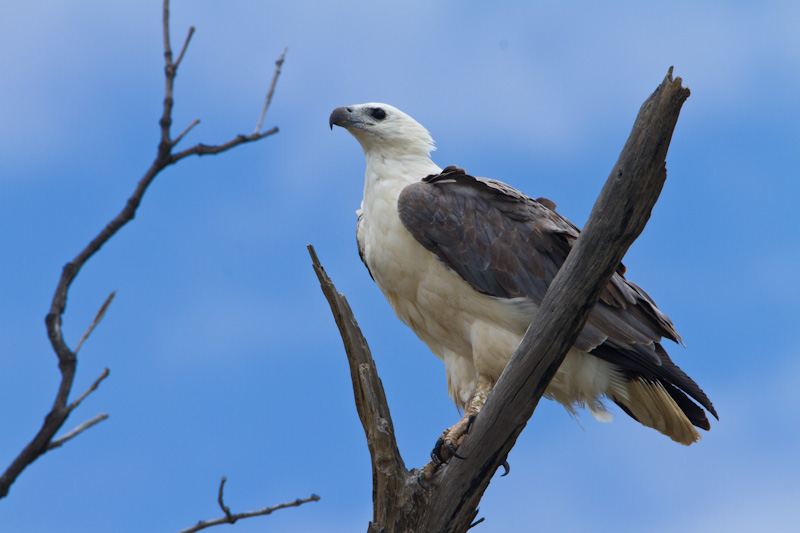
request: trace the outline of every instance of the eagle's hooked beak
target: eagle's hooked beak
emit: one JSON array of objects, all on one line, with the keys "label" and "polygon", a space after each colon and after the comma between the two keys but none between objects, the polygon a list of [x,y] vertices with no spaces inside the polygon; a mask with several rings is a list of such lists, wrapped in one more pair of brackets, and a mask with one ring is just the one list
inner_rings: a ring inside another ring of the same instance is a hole
[{"label": "eagle's hooked beak", "polygon": [[353,107],[338,107],[334,109],[330,116],[329,124],[332,131],[333,125],[335,125],[346,128],[354,123],[353,119],[350,117],[353,110]]}]

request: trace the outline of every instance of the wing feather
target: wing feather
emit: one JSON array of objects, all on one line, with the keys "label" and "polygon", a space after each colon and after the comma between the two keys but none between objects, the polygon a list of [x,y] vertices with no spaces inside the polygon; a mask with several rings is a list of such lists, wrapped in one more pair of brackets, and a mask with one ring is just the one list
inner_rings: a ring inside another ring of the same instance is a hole
[{"label": "wing feather", "polygon": [[[498,298],[528,300],[536,310],[579,235],[578,228],[554,211],[555,204],[547,199],[534,200],[502,182],[468,175],[464,170],[451,166],[403,189],[398,202],[399,215],[406,229],[447,267],[457,273],[477,291]],[[716,416],[711,403],[699,387],[671,361],[659,343],[663,338],[682,342],[673,324],[644,290],[624,278],[625,268],[620,265],[591,314],[575,346],[621,366],[633,375],[662,380],[683,390]],[[693,411],[692,422],[703,423]]]}]

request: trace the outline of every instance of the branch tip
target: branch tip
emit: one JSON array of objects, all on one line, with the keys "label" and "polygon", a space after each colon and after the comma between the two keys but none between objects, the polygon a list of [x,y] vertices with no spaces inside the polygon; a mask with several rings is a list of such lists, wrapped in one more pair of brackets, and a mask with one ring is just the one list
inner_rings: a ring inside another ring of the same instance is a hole
[{"label": "branch tip", "polygon": [[282,66],[284,62],[288,47],[285,47],[279,59],[275,63],[276,67],[273,76],[266,98],[263,108],[255,129],[253,134],[256,134],[260,131],[266,114],[272,100],[277,81],[281,71]]},{"label": "branch tip", "polygon": [[221,509],[225,514],[232,525],[235,521],[232,516],[229,508],[224,504],[223,497],[224,486],[227,480],[226,476],[222,476],[219,487],[218,494],[218,503]]},{"label": "branch tip", "polygon": [[81,424],[63,436],[49,443],[46,449],[48,451],[61,446],[68,441],[97,424],[109,418],[109,414],[101,413],[91,419]]},{"label": "branch tip", "polygon": [[74,351],[75,356],[82,345],[102,319],[115,296],[116,290],[115,290],[110,293],[98,311],[93,321],[90,325],[87,330],[79,341]]},{"label": "branch tip", "polygon": [[200,119],[195,119],[176,139],[172,141],[172,145],[173,147],[177,145],[189,132],[192,129],[198,124],[200,123]]},{"label": "branch tip", "polygon": [[190,41],[195,31],[195,27],[191,26],[182,48],[181,52],[180,52],[178,57],[174,64],[174,68],[177,69],[181,62],[188,47]]},{"label": "branch tip", "polygon": [[107,378],[110,372],[108,368],[105,368],[101,374],[89,388],[75,401],[68,406],[67,405],[68,412],[73,410],[80,405],[80,404],[86,397],[97,389],[102,381]]}]

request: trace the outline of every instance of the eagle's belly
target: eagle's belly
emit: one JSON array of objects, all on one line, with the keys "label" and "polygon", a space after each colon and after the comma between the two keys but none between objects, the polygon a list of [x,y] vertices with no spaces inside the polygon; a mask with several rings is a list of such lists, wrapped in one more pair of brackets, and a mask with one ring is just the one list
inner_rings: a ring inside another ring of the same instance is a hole
[{"label": "eagle's belly", "polygon": [[[379,218],[376,227],[369,224],[375,221],[365,218],[361,234],[364,258],[374,279],[397,315],[445,363],[449,395],[459,407],[465,407],[475,390],[479,373],[493,382],[497,381],[520,342],[537,309],[529,301],[501,299],[478,292],[456,273],[445,266],[410,234],[396,215]],[[587,406],[599,420],[610,418],[602,406],[600,397],[610,392],[619,396],[624,394],[624,380],[614,366],[587,353],[571,349],[545,393],[547,397],[557,400],[573,413],[576,406]]]},{"label": "eagle's belly", "polygon": [[531,317],[521,316],[517,306],[509,306],[508,302],[477,292],[458,274],[446,268],[434,255],[415,240],[396,215],[392,217],[380,217],[376,220],[364,218],[363,243],[364,258],[377,284],[400,319],[409,326],[434,354],[445,362],[450,396],[461,406],[466,403],[474,391],[478,373],[486,375],[494,381],[498,379],[522,337]]}]

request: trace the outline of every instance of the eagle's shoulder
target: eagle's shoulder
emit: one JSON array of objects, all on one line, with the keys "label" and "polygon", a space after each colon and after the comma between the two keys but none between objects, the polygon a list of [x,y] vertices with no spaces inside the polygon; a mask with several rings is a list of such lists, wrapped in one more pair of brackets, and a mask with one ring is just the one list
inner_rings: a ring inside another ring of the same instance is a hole
[{"label": "eagle's shoulder", "polygon": [[[511,202],[519,202],[523,203],[534,202],[539,203],[518,190],[505,183],[492,179],[468,175],[464,169],[452,165],[446,167],[438,174],[432,174],[425,177],[421,180],[420,184],[429,184],[447,187],[449,184],[466,192],[471,191],[488,195]],[[539,204],[550,209],[555,209],[555,203],[545,199],[545,203]]]},{"label": "eagle's shoulder", "polygon": [[576,227],[555,212],[556,204],[547,198],[533,199],[512,186],[497,180],[469,175],[464,169],[452,165],[444,168],[440,173],[428,175],[419,181],[405,187],[399,198],[399,204],[414,205],[415,201],[421,202],[430,201],[432,197],[457,201],[459,197],[480,197],[487,204],[507,215],[528,220],[552,220],[553,229],[562,229],[577,236],[578,231]]},{"label": "eagle's shoulder", "polygon": [[459,274],[479,292],[501,298],[529,297],[539,301],[580,232],[552,209],[553,203],[537,201],[503,182],[469,175],[461,168],[450,166],[405,187],[398,198],[398,213],[403,224],[416,240],[435,255],[445,266]]}]

